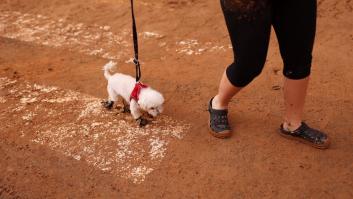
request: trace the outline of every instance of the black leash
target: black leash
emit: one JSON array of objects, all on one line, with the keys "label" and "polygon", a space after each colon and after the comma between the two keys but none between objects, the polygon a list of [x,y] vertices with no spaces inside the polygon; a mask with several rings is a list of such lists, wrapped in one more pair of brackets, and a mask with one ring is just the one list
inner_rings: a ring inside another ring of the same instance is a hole
[{"label": "black leash", "polygon": [[141,73],[140,64],[138,58],[138,37],[137,32],[135,19],[134,12],[133,0],[131,0],[131,5],[132,23],[133,36],[134,50],[134,59],[133,61],[135,65],[136,69],[136,82],[139,82],[141,77]]}]

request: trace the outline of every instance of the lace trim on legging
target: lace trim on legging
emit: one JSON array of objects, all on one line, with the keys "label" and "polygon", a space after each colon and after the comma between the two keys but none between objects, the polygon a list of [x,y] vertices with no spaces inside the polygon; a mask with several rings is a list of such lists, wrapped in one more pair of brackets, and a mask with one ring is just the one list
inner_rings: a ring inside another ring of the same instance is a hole
[{"label": "lace trim on legging", "polygon": [[221,0],[226,11],[235,12],[239,15],[239,18],[250,19],[256,16],[264,10],[269,4],[269,0]]}]

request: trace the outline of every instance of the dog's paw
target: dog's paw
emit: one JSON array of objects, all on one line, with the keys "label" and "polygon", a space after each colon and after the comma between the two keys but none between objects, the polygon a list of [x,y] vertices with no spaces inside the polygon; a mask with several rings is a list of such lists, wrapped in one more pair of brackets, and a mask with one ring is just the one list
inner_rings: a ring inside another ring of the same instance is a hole
[{"label": "dog's paw", "polygon": [[142,117],[139,117],[141,118],[136,119],[136,121],[139,126],[139,127],[143,127],[147,125],[148,124],[148,120],[147,120]]},{"label": "dog's paw", "polygon": [[114,105],[114,101],[113,101],[105,100],[107,101],[102,101],[101,103],[103,107],[109,110],[112,109],[113,105]]}]

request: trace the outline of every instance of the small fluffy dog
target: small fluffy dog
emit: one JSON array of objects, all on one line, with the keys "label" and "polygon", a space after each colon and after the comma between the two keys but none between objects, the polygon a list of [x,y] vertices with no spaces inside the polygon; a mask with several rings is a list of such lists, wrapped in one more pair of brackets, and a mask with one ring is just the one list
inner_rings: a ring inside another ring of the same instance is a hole
[{"label": "small fluffy dog", "polygon": [[147,124],[147,120],[142,117],[142,111],[146,112],[153,117],[155,117],[163,111],[164,98],[162,94],[148,86],[141,83],[136,83],[135,79],[131,76],[119,73],[111,74],[111,70],[116,67],[116,63],[111,61],[105,65],[103,69],[104,71],[104,75],[108,82],[107,89],[109,97],[107,101],[103,102],[103,106],[108,109],[111,109],[116,101],[118,100],[119,96],[123,98],[124,108],[124,112],[130,111],[133,118],[137,121],[140,126],[143,126]]}]

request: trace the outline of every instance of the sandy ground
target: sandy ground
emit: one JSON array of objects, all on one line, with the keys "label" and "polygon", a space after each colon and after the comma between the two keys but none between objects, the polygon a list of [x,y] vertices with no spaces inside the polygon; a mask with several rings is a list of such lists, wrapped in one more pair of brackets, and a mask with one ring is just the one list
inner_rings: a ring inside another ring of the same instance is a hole
[{"label": "sandy ground", "polygon": [[134,74],[134,68],[131,62],[132,50],[129,2],[120,0],[2,0],[0,6],[0,198],[341,198],[353,198],[353,86],[352,82],[353,76],[353,1],[319,0],[319,14],[312,75],[306,106],[305,120],[311,125],[326,131],[331,138],[332,144],[330,149],[323,151],[281,138],[277,133],[283,111],[281,62],[276,39],[272,37],[267,61],[263,74],[238,95],[231,103],[230,115],[231,123],[234,128],[234,136],[226,140],[215,139],[209,135],[207,125],[207,101],[215,94],[220,77],[225,67],[232,59],[232,51],[218,1],[178,0],[142,0],[136,2],[136,8],[143,76],[143,81],[161,91],[166,97],[165,113],[144,129],[139,129],[128,115],[120,114],[115,110],[109,112],[100,108],[99,102],[106,97],[106,82],[100,69],[110,58],[117,61],[121,72]]}]

